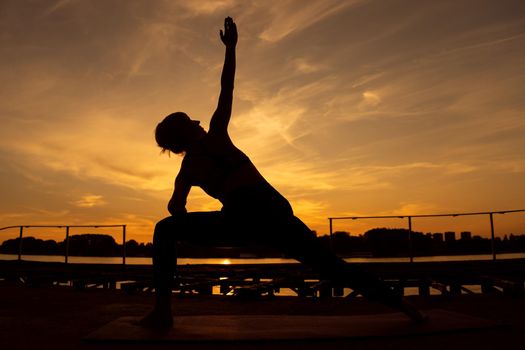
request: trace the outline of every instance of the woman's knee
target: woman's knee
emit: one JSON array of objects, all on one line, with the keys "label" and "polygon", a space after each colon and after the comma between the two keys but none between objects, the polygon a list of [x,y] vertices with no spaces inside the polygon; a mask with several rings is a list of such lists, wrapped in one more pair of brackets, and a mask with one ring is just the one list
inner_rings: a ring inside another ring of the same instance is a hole
[{"label": "woman's knee", "polygon": [[153,240],[153,245],[162,244],[167,241],[175,241],[177,233],[179,231],[178,227],[180,224],[177,220],[172,217],[168,217],[156,223],[154,231]]}]

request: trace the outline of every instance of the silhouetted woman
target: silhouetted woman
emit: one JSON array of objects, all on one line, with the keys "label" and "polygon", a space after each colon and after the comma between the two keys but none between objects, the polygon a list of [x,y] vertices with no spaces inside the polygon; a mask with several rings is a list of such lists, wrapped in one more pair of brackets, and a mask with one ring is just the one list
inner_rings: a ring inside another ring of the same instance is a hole
[{"label": "silhouetted woman", "polygon": [[[402,311],[418,322],[425,316],[405,301],[382,282],[353,265],[346,263],[320,244],[315,235],[301,220],[295,217],[289,202],[267,182],[247,156],[233,144],[228,133],[228,125],[231,117],[236,58],[237,30],[232,18],[228,17],[224,23],[224,32],[220,30],[220,37],[226,48],[224,64],[221,77],[221,89],[217,108],[211,119],[208,133],[201,127],[199,121],[190,119],[185,113],[177,112],[168,116],[157,126],[155,134],[157,143],[163,150],[185,155],[180,170],[175,180],[175,188],[168,205],[170,215],[156,224],[153,240],[154,285],[156,292],[154,309],[140,321],[145,327],[170,327],[173,322],[171,307],[172,284],[177,261],[175,248],[178,241],[209,245],[239,245],[258,244],[276,248],[320,273],[323,278],[349,286],[371,300],[377,301]],[[219,200],[224,205],[220,211],[210,212],[187,212],[185,207],[188,194],[192,186],[199,186],[210,196]]]}]

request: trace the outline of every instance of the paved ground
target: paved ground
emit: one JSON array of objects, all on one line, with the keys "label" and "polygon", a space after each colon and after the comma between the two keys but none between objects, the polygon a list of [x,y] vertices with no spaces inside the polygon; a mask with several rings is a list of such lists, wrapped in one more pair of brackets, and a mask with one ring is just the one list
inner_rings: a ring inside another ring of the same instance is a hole
[{"label": "paved ground", "polygon": [[[0,343],[4,349],[202,349],[344,349],[407,349],[418,348],[446,350],[459,348],[488,349],[518,347],[525,343],[525,298],[512,298],[499,295],[465,295],[453,297],[434,296],[426,298],[412,297],[412,301],[424,309],[444,309],[508,323],[508,328],[443,335],[361,340],[356,339],[313,342],[304,341],[259,343],[183,344],[92,344],[83,342],[81,338],[105,324],[119,317],[142,315],[150,308],[151,294],[128,295],[116,290],[76,290],[65,287],[30,287],[0,282]],[[181,315],[217,315],[240,314],[267,315],[357,315],[391,312],[388,308],[361,300],[331,299],[323,300],[282,297],[252,301],[242,301],[231,297],[213,296],[187,296],[183,298],[174,297],[175,313]]]}]

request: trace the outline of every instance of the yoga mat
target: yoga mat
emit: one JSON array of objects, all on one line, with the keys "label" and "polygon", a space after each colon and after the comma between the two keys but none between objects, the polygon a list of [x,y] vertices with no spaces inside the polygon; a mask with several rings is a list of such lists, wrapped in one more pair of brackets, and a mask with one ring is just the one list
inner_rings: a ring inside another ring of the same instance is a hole
[{"label": "yoga mat", "polygon": [[144,328],[135,323],[141,318],[133,317],[125,317],[119,318],[101,327],[84,338],[85,341],[106,342],[116,341],[131,342],[179,342],[234,341],[261,341],[319,339],[393,337],[423,335],[453,332],[459,332],[479,330],[503,326],[502,324],[492,321],[458,313],[436,309],[424,311],[430,316],[428,322],[421,324],[415,324],[400,313],[343,316],[289,315],[223,315],[201,316],[175,316],[173,329],[158,331]]}]

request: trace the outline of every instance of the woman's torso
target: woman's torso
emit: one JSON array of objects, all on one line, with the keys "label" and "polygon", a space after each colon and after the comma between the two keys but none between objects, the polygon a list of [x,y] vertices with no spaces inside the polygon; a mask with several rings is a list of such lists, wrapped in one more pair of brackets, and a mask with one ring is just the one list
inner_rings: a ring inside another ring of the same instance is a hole
[{"label": "woman's torso", "polygon": [[261,185],[267,183],[263,177],[258,171],[250,160],[243,152],[233,145],[229,138],[223,139],[207,134],[199,143],[190,149],[185,156],[181,168],[181,175],[193,186],[199,186],[209,195],[225,204],[230,196],[240,188]]}]

